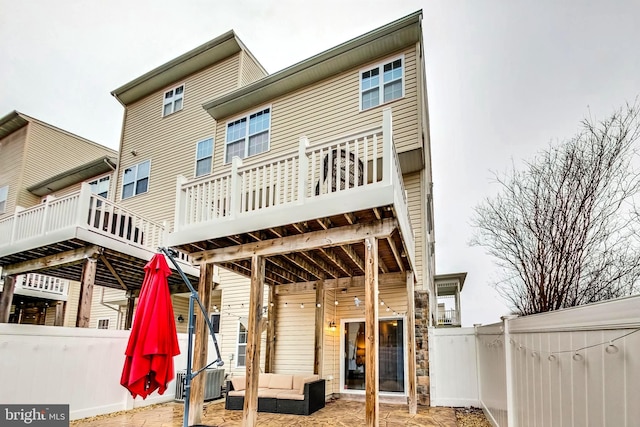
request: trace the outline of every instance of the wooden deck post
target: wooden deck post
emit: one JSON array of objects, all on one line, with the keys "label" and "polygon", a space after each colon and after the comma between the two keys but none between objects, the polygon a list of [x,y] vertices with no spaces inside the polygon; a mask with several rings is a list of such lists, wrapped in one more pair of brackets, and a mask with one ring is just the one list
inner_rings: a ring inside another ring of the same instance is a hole
[{"label": "wooden deck post", "polygon": [[0,296],[0,323],[8,323],[10,314],[10,310],[14,294],[15,286],[15,280],[14,276],[6,276],[4,280],[4,285],[2,294]]},{"label": "wooden deck post", "polygon": [[377,239],[372,236],[364,240],[365,250],[365,326],[366,342],[365,349],[366,353],[365,360],[366,373],[365,378],[365,415],[366,425],[370,427],[379,425],[379,401],[378,397],[379,387],[379,353],[379,344],[378,339],[379,333],[378,310],[378,244]]},{"label": "wooden deck post", "polygon": [[127,302],[125,322],[124,329],[126,330],[130,330],[132,325],[134,311],[135,303],[136,298],[132,291],[127,291]]},{"label": "wooden deck post", "polygon": [[89,327],[93,290],[95,282],[97,259],[93,257],[85,258],[81,281],[81,287],[78,306],[78,311],[76,321],[76,327],[80,327],[85,328]]},{"label": "wooden deck post", "polygon": [[416,361],[415,332],[415,304],[414,281],[414,275],[412,271],[406,271],[407,303],[407,311],[406,315],[407,323],[407,346],[408,368],[408,398],[409,413],[413,415],[417,413]]},{"label": "wooden deck post", "polygon": [[277,294],[275,285],[271,285],[269,295],[268,317],[267,336],[265,362],[265,373],[273,373],[275,364],[275,348],[276,340],[275,333],[276,329],[275,326],[277,319],[278,310],[277,309]]},{"label": "wooden deck post", "polygon": [[[196,316],[194,340],[194,346],[192,370],[196,371],[205,366],[207,362],[208,346],[208,329],[204,315],[196,304],[195,312]],[[193,378],[191,385],[189,415],[188,425],[193,425],[200,424],[202,420],[204,397],[204,389],[206,373],[204,371]],[[213,281],[213,274],[214,264],[208,263],[200,267],[200,274],[198,286],[198,294],[203,305],[208,311],[210,306],[211,292]]]},{"label": "wooden deck post", "polygon": [[66,302],[64,301],[57,301],[55,305],[55,311],[54,326],[64,326],[64,314],[66,306]]},{"label": "wooden deck post", "polygon": [[259,376],[261,323],[263,310],[263,299],[265,275],[265,259],[257,255],[252,255],[252,261],[248,323],[246,353],[246,378],[245,397],[243,407],[243,420],[242,425],[246,427],[255,426],[257,422],[258,388]]},{"label": "wooden deck post", "polygon": [[317,283],[316,288],[315,335],[315,343],[314,366],[314,373],[322,377],[323,365],[323,353],[324,331],[324,315],[325,311],[324,298],[325,293],[324,290],[324,280],[320,279]]}]

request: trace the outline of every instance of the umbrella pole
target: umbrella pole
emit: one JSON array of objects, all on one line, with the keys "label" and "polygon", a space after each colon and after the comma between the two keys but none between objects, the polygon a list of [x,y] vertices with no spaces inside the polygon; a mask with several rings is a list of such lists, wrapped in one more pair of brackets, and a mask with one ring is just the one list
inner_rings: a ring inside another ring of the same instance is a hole
[{"label": "umbrella pole", "polygon": [[[192,379],[206,369],[207,367],[215,364],[221,367],[224,363],[220,356],[220,352],[211,321],[209,317],[208,312],[203,305],[197,292],[185,274],[175,260],[174,257],[175,251],[163,247],[158,250],[169,258],[190,291],[189,305],[188,334],[187,369],[185,381],[185,405],[183,421],[183,427],[188,427],[188,421],[190,401],[190,395]],[[215,361],[194,373],[192,371],[192,365],[193,349],[192,351],[194,326],[193,322],[194,318],[194,302],[197,302],[199,306],[211,334],[215,348],[217,357]]]}]

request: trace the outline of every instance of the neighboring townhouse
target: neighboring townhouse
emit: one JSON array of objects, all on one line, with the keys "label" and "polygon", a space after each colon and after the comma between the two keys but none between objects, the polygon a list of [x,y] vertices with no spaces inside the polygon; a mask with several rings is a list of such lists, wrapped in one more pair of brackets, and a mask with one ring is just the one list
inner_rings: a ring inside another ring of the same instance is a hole
[{"label": "neighboring townhouse", "polygon": [[[115,167],[117,151],[105,147],[17,111],[13,111],[0,119],[0,220],[9,218],[19,211],[37,206],[79,190],[82,182],[87,182],[93,192],[107,198],[112,176]],[[77,308],[79,282],[37,273],[28,273],[16,276],[14,296],[11,304],[9,322],[14,323],[74,326],[76,321],[74,312]],[[3,234],[4,244],[10,239],[10,235]]]},{"label": "neighboring townhouse", "polygon": [[[374,395],[393,401],[429,404],[427,327],[434,324],[434,251],[431,160],[421,11],[414,13],[268,76],[232,31],[111,92],[126,107],[115,188],[117,203],[157,221],[171,221],[167,243],[190,255],[200,270],[200,292],[213,286],[212,312],[220,312],[220,340],[224,369],[240,376],[247,372],[316,372],[327,380],[327,396],[366,396],[368,410]],[[217,283],[212,284],[205,270],[217,268]],[[379,381],[364,381],[368,371],[375,371]]]},{"label": "neighboring townhouse", "polygon": [[[113,202],[113,173],[116,168],[117,152],[16,111],[0,119],[0,236],[0,268],[2,276],[0,302],[0,322],[62,326],[76,326],[109,329],[121,329],[130,327],[135,301],[144,275],[142,267],[162,243],[165,228],[123,209]],[[171,281],[176,290],[186,289],[180,279]],[[197,276],[197,269],[185,265],[188,274]]]}]

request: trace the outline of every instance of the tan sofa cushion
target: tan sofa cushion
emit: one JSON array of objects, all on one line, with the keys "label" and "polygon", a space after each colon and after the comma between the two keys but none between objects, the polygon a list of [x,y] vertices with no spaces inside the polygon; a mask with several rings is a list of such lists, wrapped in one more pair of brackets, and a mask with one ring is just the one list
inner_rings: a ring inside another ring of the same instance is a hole
[{"label": "tan sofa cushion", "polygon": [[279,394],[284,393],[290,393],[293,391],[290,389],[286,389],[271,388],[267,389],[259,390],[258,395],[259,398],[274,398],[278,397]]},{"label": "tan sofa cushion", "polygon": [[259,376],[259,388],[269,388],[269,384],[272,376],[274,374],[268,373],[260,373]]},{"label": "tan sofa cushion", "polygon": [[245,393],[245,390],[239,390],[241,391],[235,390],[231,390],[233,391],[229,391],[228,394],[230,396],[239,396],[243,397]]},{"label": "tan sofa cushion", "polygon": [[278,400],[279,399],[300,400],[300,401],[304,400],[304,394],[301,394],[290,391],[286,392],[282,392],[277,395]]},{"label": "tan sofa cushion", "polygon": [[245,390],[246,382],[244,375],[243,377],[232,377],[231,380],[234,390],[238,391],[242,391]]},{"label": "tan sofa cushion", "polygon": [[293,379],[293,384],[292,391],[299,393],[304,393],[304,385],[309,382],[315,381],[319,379],[319,375],[309,374],[303,374],[301,375],[295,375]]},{"label": "tan sofa cushion", "polygon": [[278,389],[292,389],[293,383],[293,375],[279,374],[273,374],[270,379],[269,388]]}]

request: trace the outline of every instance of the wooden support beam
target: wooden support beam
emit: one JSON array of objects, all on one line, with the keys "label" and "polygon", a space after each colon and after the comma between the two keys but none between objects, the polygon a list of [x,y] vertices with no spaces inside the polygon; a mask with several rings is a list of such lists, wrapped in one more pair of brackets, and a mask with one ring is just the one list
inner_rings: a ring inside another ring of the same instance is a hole
[{"label": "wooden support beam", "polygon": [[128,290],[128,289],[127,285],[123,282],[119,275],[108,260],[103,254],[100,254],[99,258],[111,273],[112,275],[124,290]]},{"label": "wooden support beam", "polygon": [[85,328],[89,327],[93,290],[95,281],[97,262],[96,258],[86,258],[84,263],[81,281],[81,286],[76,323],[76,327],[80,327]]},{"label": "wooden support beam", "polygon": [[265,362],[265,373],[273,373],[275,368],[276,323],[278,311],[277,309],[278,303],[278,296],[275,285],[271,285],[269,288],[269,300],[267,316],[268,316],[267,335]]},{"label": "wooden support beam", "polygon": [[[340,247],[344,252],[358,267],[364,273],[364,262],[350,245],[341,245]],[[352,275],[345,263],[331,251],[329,250],[324,250],[323,253],[331,260],[341,269],[347,274]],[[330,228],[331,222],[327,219],[325,220],[318,220],[318,222],[325,230]],[[344,215],[352,226],[355,222],[353,218],[347,214]]]},{"label": "wooden support beam", "polygon": [[[195,315],[196,313],[193,360],[192,368],[195,372],[207,365],[208,343],[208,328],[204,315],[196,304]],[[194,425],[201,424],[202,420],[204,401],[205,371],[193,378],[191,384],[191,388],[189,412],[189,425]],[[203,305],[207,310],[210,306],[211,294],[211,290],[213,282],[213,264],[208,264],[200,267],[200,276],[198,286],[198,294]]]},{"label": "wooden support beam", "polygon": [[379,424],[379,401],[378,397],[379,387],[379,342],[378,297],[378,243],[376,238],[369,237],[365,239],[365,261],[366,265],[365,274],[365,356],[365,364],[366,368],[365,379],[365,417],[366,425],[370,427],[377,427]]},{"label": "wooden support beam", "polygon": [[[335,289],[346,289],[359,287],[363,287],[365,283],[365,276],[355,276],[336,279],[324,279],[324,287],[325,291]],[[303,282],[278,285],[276,290],[279,295],[292,295],[315,290],[317,285],[318,281],[311,281],[309,282]],[[405,273],[398,272],[379,275],[378,280],[380,285],[392,285],[403,286],[405,283]]]},{"label": "wooden support beam", "polygon": [[405,270],[404,264],[402,258],[400,251],[398,251],[397,247],[391,236],[387,237],[387,241],[391,249],[395,259],[401,271],[404,272]]},{"label": "wooden support beam", "polygon": [[315,339],[314,362],[314,374],[318,374],[321,379],[323,372],[323,353],[324,331],[324,315],[325,311],[324,296],[325,295],[324,288],[324,280],[318,280],[316,288],[316,296],[315,301],[316,305],[315,312]]},{"label": "wooden support beam", "polygon": [[55,305],[55,311],[54,326],[64,326],[64,313],[66,306],[66,302],[64,301],[57,301]]},{"label": "wooden support beam", "polygon": [[134,310],[136,297],[134,293],[128,290],[127,295],[127,300],[126,313],[124,329],[126,330],[130,330],[132,325]]},{"label": "wooden support beam", "polygon": [[77,263],[82,261],[87,258],[92,258],[101,254],[103,249],[97,246],[92,245],[44,257],[8,265],[3,268],[3,272],[8,275],[16,275],[29,272],[36,271],[61,265]]},{"label": "wooden support beam", "polygon": [[[343,250],[348,257],[355,263],[363,273],[365,268],[364,261],[355,251],[352,246],[344,245],[339,247]],[[385,273],[387,272],[386,270]]]},{"label": "wooden support beam", "polygon": [[7,275],[4,280],[3,292],[0,296],[0,323],[8,323],[10,314],[10,311],[14,294],[15,288],[15,277]]},{"label": "wooden support beam", "polygon": [[248,258],[254,255],[259,255],[264,257],[290,253],[306,250],[339,246],[360,241],[365,237],[387,238],[397,227],[397,220],[390,218],[366,224],[357,224],[312,232],[308,232],[304,234],[254,242],[247,244],[216,249],[192,254],[194,264],[229,262]]},{"label": "wooden support beam", "polygon": [[262,306],[263,302],[265,267],[265,259],[258,255],[253,255],[251,260],[252,264],[252,271],[250,287],[249,310],[248,325],[247,330],[245,390],[245,395],[243,407],[243,418],[242,425],[246,427],[256,426],[257,420],[258,386],[260,367],[260,342],[261,330],[260,326],[263,312]]},{"label": "wooden support beam", "polygon": [[414,275],[412,271],[406,271],[407,303],[407,311],[406,315],[407,323],[407,343],[408,365],[408,392],[407,401],[409,408],[409,413],[413,415],[417,413],[417,387],[416,383],[417,379],[416,362],[415,329],[415,304],[414,281]]}]

